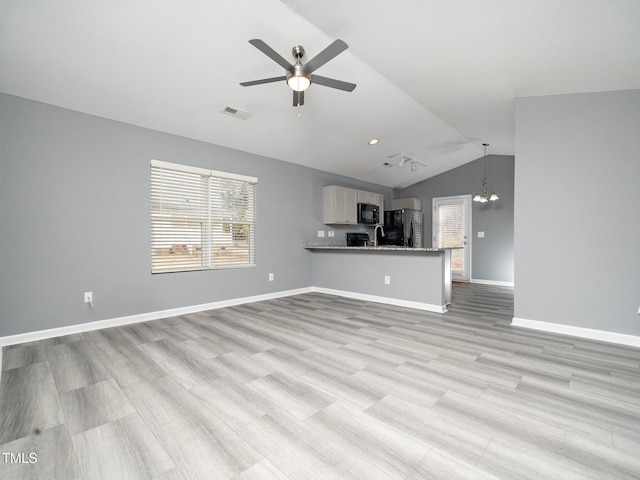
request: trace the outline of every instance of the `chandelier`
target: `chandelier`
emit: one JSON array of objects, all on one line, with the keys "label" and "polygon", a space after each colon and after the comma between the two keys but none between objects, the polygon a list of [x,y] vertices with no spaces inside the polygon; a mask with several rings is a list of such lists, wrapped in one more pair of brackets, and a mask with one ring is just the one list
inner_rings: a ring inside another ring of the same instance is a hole
[{"label": "chandelier", "polygon": [[484,151],[484,173],[482,183],[482,193],[476,193],[473,198],[473,201],[476,202],[485,203],[489,201],[495,201],[499,199],[498,195],[494,192],[488,195],[488,186],[486,178],[486,163],[487,155],[486,150],[489,145],[488,143],[483,143]]}]

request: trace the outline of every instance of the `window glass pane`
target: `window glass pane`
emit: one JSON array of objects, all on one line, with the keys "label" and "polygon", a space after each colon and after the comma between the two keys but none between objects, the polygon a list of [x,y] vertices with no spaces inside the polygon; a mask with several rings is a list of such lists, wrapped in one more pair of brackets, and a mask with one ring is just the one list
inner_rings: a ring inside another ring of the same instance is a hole
[{"label": "window glass pane", "polygon": [[207,187],[202,175],[159,168],[152,168],[151,175],[151,233],[152,255],[152,272],[157,272],[198,269],[203,268],[202,245],[206,241]]},{"label": "window glass pane", "polygon": [[212,266],[217,267],[239,265],[255,264],[255,195],[256,185],[243,181],[218,177],[211,177],[211,184],[212,199],[211,208],[212,242],[213,246],[212,259]]}]

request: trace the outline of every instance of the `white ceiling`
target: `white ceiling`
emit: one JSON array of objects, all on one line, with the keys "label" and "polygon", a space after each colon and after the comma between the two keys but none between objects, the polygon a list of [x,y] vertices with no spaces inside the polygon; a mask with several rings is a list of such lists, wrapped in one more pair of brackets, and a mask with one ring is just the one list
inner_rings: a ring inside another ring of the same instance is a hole
[{"label": "white ceiling", "polygon": [[[514,154],[514,103],[515,97],[640,88],[640,1],[634,0],[277,0],[0,0],[0,91],[80,111],[353,177],[391,187],[407,186],[482,156],[482,142],[488,142],[490,154]],[[247,42],[259,37],[292,63],[291,48],[299,43],[305,47],[307,61],[339,37],[351,47],[315,73],[358,84],[354,92],[348,93],[312,84],[300,109],[292,107],[292,93],[284,82],[242,88],[238,82],[283,75],[283,69]],[[428,164],[417,169],[382,166],[384,162],[398,162],[399,152]],[[247,121],[220,113],[226,105],[252,113]],[[381,138],[376,147],[366,144],[371,137]]]}]

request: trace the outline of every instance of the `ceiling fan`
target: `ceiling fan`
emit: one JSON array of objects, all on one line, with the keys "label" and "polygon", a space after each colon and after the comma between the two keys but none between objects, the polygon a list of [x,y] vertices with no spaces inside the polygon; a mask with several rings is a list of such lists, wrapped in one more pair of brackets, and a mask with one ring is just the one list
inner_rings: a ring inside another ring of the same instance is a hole
[{"label": "ceiling fan", "polygon": [[355,89],[356,84],[311,74],[316,70],[348,48],[347,44],[341,40],[336,40],[304,65],[301,60],[305,53],[304,47],[300,45],[292,47],[292,54],[296,61],[293,65],[276,52],[261,39],[253,39],[249,42],[285,69],[287,75],[239,83],[243,86],[251,86],[276,82],[284,80],[293,91],[293,107],[304,105],[304,92],[312,83],[350,92]]},{"label": "ceiling fan", "polygon": [[418,165],[423,165],[421,166],[427,167],[427,164],[424,163],[418,160],[413,159],[403,154],[395,154],[388,157],[389,158],[393,158],[399,156],[400,156],[400,162],[398,163],[398,167],[402,168],[408,162],[411,166],[411,171],[417,171]]}]

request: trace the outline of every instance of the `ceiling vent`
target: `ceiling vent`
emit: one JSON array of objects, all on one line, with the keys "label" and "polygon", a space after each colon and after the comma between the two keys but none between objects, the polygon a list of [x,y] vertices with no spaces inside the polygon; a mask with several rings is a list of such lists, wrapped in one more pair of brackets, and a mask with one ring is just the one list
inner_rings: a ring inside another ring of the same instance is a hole
[{"label": "ceiling vent", "polygon": [[248,119],[250,117],[251,113],[248,112],[240,109],[228,106],[225,106],[221,112],[235,117],[244,120]]}]

